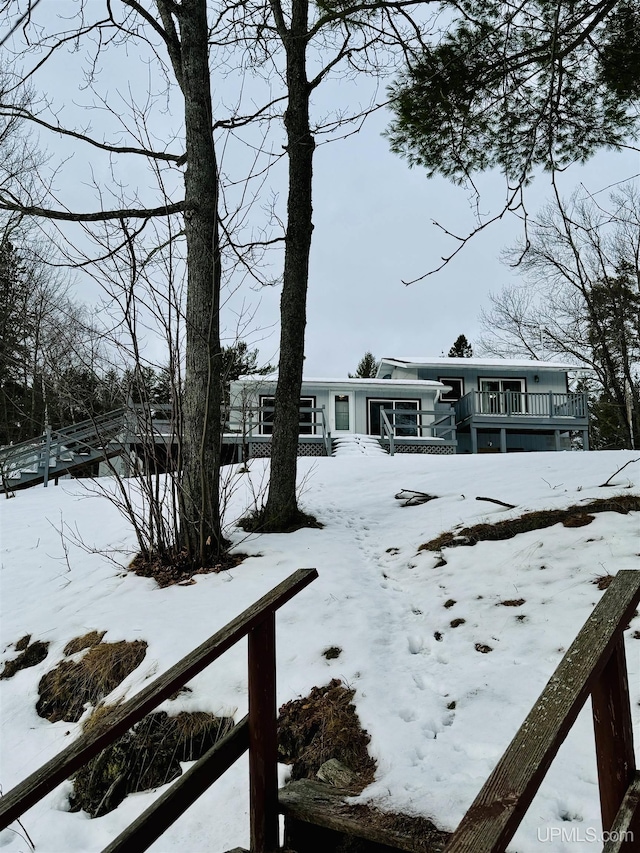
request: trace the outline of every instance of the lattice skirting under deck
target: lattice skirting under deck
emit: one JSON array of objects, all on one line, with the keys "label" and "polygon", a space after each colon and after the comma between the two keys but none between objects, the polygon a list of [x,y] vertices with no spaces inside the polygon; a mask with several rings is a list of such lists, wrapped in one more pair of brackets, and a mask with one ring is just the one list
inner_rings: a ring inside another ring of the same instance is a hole
[{"label": "lattice skirting under deck", "polygon": [[[302,457],[317,457],[326,456],[326,452],[324,443],[318,442],[306,442],[298,444],[297,456]],[[250,458],[270,458],[271,454],[271,442],[261,442],[259,443],[251,443],[249,453]]]},{"label": "lattice skirting under deck", "polygon": [[[455,447],[450,445],[403,444],[396,444],[394,450],[395,454],[407,453],[412,454],[452,455],[455,454]],[[384,450],[388,450],[388,444],[383,444]]]}]

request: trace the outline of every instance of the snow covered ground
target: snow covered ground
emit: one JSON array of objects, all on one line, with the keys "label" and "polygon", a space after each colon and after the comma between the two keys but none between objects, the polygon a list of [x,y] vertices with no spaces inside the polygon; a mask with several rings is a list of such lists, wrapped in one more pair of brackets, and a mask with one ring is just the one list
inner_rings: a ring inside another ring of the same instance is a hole
[{"label": "snow covered ground", "polygon": [[[512,518],[530,510],[559,508],[617,494],[638,494],[640,461],[627,466],[607,489],[599,486],[634,454],[625,452],[437,457],[344,455],[331,459],[300,459],[301,505],[326,525],[288,535],[248,536],[235,527],[231,534],[238,549],[254,555],[228,573],[197,576],[193,585],[164,588],[122,570],[135,550],[133,535],[112,504],[78,480],[29,490],[0,503],[1,606],[0,663],[17,656],[12,644],[26,634],[51,644],[45,661],[0,682],[2,724],[0,783],[5,793],[79,734],[81,723],[49,723],[35,713],[40,677],[60,661],[66,642],[92,629],[107,630],[105,641],[145,639],[149,645],[145,660],[109,698],[132,695],[297,568],[316,566],[320,578],[278,613],[278,697],[281,704],[337,677],[356,689],[355,701],[378,765],[376,781],[361,796],[383,808],[427,816],[444,830],[455,827],[601,595],[593,579],[623,568],[640,569],[638,514],[601,513],[587,526],[570,529],[559,526],[518,535],[514,539],[446,550],[446,565],[436,567],[438,555],[418,550],[420,544],[456,526]],[[563,853],[601,849],[586,840],[587,829],[600,827],[592,727],[588,705],[559,753],[511,848],[522,853],[547,849]],[[152,847],[155,852],[217,853],[248,844],[248,787],[246,756]],[[23,816],[23,823],[39,853],[98,852],[160,793],[131,795],[116,811],[96,820],[67,812],[68,781]],[[164,705],[167,710],[208,710],[242,716],[246,711],[246,652],[242,643],[189,684],[194,691]],[[237,472],[227,520],[238,518],[265,481],[265,462],[254,461],[249,474]],[[626,635],[634,724],[640,724],[640,641],[632,637],[640,618]],[[20,826],[0,832],[0,848],[7,853],[29,850]],[[393,496],[402,489],[416,489],[438,496],[427,504],[403,508]],[[582,841],[541,841],[550,827],[575,828]],[[474,499],[483,495],[517,505],[514,511]],[[331,645],[343,649],[338,659],[326,660],[321,652]],[[500,601],[525,599],[521,606],[502,606]],[[479,653],[475,644],[492,647],[491,653]]]}]

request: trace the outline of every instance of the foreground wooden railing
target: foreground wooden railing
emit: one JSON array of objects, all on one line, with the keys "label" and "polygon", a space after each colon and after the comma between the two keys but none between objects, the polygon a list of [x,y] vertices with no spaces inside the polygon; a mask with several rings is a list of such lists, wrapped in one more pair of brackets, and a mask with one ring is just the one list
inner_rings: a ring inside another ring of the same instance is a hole
[{"label": "foreground wooden railing", "polygon": [[633,616],[640,597],[640,571],[620,571],[572,644],[526,719],[446,846],[445,853],[502,853],[514,835],[556,755],[589,695],[592,702],[603,832],[610,834],[602,853],[633,853],[640,850],[640,776],[636,770],[623,631]]},{"label": "foreground wooden railing", "polygon": [[294,573],[132,698],[116,708],[81,737],[0,799],[0,830],[6,827],[175,692],[241,639],[248,635],[249,714],[217,743],[105,849],[102,853],[142,853],[214,782],[248,749],[250,780],[250,832],[252,853],[274,853],[278,848],[277,759],[276,697],[275,612],[319,576],[315,569],[300,569]]}]

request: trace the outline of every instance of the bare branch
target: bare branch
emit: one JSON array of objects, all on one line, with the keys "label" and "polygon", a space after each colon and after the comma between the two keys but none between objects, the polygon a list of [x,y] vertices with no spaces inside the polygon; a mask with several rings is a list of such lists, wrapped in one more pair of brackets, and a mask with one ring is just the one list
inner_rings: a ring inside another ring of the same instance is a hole
[{"label": "bare branch", "polygon": [[26,109],[0,103],[0,116],[13,117],[29,121],[61,135],[71,137],[108,152],[119,154],[135,154],[163,161],[172,162],[181,167],[187,161],[184,154],[179,155],[126,146],[119,146],[103,143],[82,133],[65,128],[59,125],[54,125],[45,121]]},{"label": "bare branch", "polygon": [[106,211],[98,211],[90,213],[82,213],[67,211],[58,211],[35,206],[30,206],[8,201],[0,196],[0,209],[17,212],[29,216],[60,221],[77,222],[101,222],[111,220],[136,219],[148,219],[161,216],[168,216],[185,211],[186,207],[184,201],[153,208],[137,208]]}]

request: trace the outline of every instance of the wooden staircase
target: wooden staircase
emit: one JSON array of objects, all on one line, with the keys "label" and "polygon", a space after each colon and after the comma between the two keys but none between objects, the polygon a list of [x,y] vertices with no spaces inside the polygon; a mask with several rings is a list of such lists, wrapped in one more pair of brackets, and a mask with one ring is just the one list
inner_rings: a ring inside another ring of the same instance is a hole
[{"label": "wooden staircase", "polygon": [[18,444],[0,448],[0,494],[26,488],[55,479],[62,475],[76,472],[94,463],[120,454],[125,451],[125,433],[127,409],[122,408],[54,431],[49,430],[33,439]]}]

